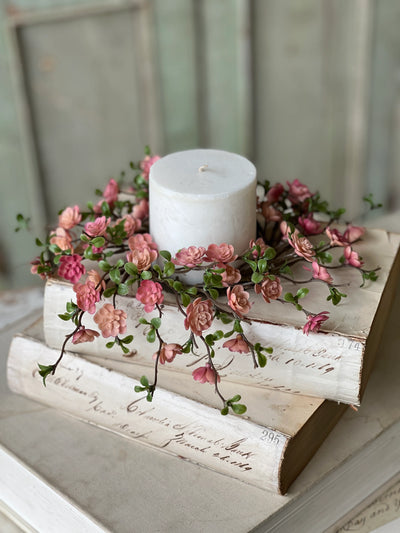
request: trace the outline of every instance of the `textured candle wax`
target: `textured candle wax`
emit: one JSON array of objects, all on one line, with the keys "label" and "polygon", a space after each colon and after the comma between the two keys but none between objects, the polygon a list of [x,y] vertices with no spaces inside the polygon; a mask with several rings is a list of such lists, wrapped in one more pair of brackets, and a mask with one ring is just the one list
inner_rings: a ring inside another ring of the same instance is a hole
[{"label": "textured candle wax", "polygon": [[169,250],[173,256],[179,249],[193,245],[207,248],[209,244],[233,244],[236,253],[242,253],[248,248],[250,240],[255,238],[256,232],[256,170],[254,165],[242,156],[224,151],[205,149],[199,149],[170,154],[159,160],[151,167],[149,181],[150,207],[150,233],[160,250]]}]

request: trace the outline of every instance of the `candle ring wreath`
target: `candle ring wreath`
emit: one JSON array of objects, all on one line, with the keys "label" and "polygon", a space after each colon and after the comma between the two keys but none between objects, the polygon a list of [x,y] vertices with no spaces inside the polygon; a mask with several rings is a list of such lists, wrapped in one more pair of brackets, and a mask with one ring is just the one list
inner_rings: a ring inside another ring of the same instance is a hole
[{"label": "candle ring wreath", "polygon": [[[106,340],[106,348],[118,345],[126,356],[135,337],[127,330],[127,313],[118,307],[118,296],[133,296],[142,304],[143,315],[139,320],[149,343],[155,343],[153,379],[143,376],[134,391],[144,393],[151,402],[157,386],[157,378],[160,365],[172,365],[175,359],[191,352],[200,364],[191,373],[195,381],[212,384],[222,403],[221,414],[244,414],[246,410],[239,394],[225,399],[220,389],[220,370],[214,359],[218,343],[231,352],[248,355],[254,368],[265,366],[274,348],[251,342],[244,332],[244,325],[251,322],[249,315],[253,298],[262,299],[265,305],[291,306],[304,315],[303,334],[308,335],[323,331],[330,312],[322,308],[316,312],[307,308],[307,296],[316,282],[326,287],[325,305],[338,305],[345,296],[345,284],[335,284],[334,274],[340,269],[356,269],[360,276],[360,286],[376,280],[379,267],[367,270],[354,246],[363,236],[364,228],[348,223],[337,228],[345,209],[331,210],[327,202],[298,180],[284,184],[259,183],[257,193],[257,237],[249,243],[247,251],[239,255],[229,243],[211,243],[206,247],[189,246],[180,250],[173,257],[168,250],[159,250],[149,233],[148,181],[150,168],[160,157],[154,156],[147,147],[143,161],[129,164],[134,174],[129,184],[124,171],[118,180],[111,179],[103,191],[95,190],[100,199],[96,204],[89,202],[85,211],[76,205],[59,211],[58,227],[50,231],[45,239],[35,239],[42,252],[31,262],[31,272],[44,279],[56,277],[72,282],[77,301],[69,301],[59,319],[71,322],[71,331],[65,338],[57,361],[50,365],[39,365],[39,371],[45,385],[47,375],[55,373],[69,342],[73,345],[94,341],[101,334]],[[163,304],[166,295],[172,296],[181,315],[187,335],[186,341],[179,344],[162,336]],[[184,282],[184,275],[193,270],[202,271],[203,282],[191,285]],[[83,320],[86,313],[91,314],[99,331],[85,327]],[[28,226],[29,220],[19,213],[17,231]],[[363,198],[371,209],[379,207],[370,196]],[[157,311],[158,316],[149,319],[148,313]],[[218,324],[228,325],[223,333]],[[285,284],[290,284],[291,290],[284,290]],[[97,267],[88,269],[88,264],[93,264]]]}]

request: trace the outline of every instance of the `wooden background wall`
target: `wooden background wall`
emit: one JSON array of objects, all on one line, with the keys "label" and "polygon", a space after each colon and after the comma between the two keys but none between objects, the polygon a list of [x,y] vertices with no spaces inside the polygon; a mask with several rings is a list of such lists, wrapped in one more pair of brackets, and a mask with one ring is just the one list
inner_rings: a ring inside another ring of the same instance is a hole
[{"label": "wooden background wall", "polygon": [[297,178],[322,192],[335,206],[344,205],[351,217],[361,212],[361,195],[371,192],[390,209],[400,208],[400,1],[394,0],[2,0],[0,15],[0,224],[0,288],[33,283],[27,264],[36,252],[30,235],[14,232],[16,212],[31,216],[35,235],[55,220],[57,211],[64,205],[87,202],[95,188],[128,167],[129,161],[140,159],[147,143],[159,154],[200,146],[220,148],[241,153],[254,160],[261,178],[284,181]]}]

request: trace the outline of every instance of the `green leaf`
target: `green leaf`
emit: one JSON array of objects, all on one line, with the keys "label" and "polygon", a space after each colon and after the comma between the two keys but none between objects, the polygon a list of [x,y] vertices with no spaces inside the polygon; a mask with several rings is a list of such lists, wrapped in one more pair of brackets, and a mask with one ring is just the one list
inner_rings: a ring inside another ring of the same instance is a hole
[{"label": "green leaf", "polygon": [[214,338],[213,334],[209,334],[207,335],[206,335],[205,339],[206,343],[210,346],[213,346],[214,344]]},{"label": "green leaf", "polygon": [[149,386],[149,382],[147,377],[146,376],[142,376],[140,379],[140,383],[145,387],[148,388]]},{"label": "green leaf", "polygon": [[146,388],[145,387],[135,386],[134,389],[134,391],[138,393],[138,392],[142,392],[146,390]]},{"label": "green leaf", "polygon": [[193,286],[186,289],[186,291],[187,293],[193,296],[197,295],[197,288]]},{"label": "green leaf", "polygon": [[258,265],[258,269],[260,273],[264,273],[267,269],[267,260],[265,259],[259,259],[257,265]]},{"label": "green leaf", "polygon": [[156,338],[156,334],[154,329],[151,329],[148,333],[146,337],[147,341],[150,343],[151,343],[155,342]]},{"label": "green leaf", "polygon": [[159,255],[163,257],[167,262],[171,261],[171,256],[170,252],[166,250],[163,250],[159,252]]},{"label": "green leaf", "polygon": [[191,300],[189,295],[185,293],[182,293],[181,296],[183,306],[186,307],[189,305]]},{"label": "green leaf", "polygon": [[120,340],[125,344],[128,344],[132,342],[134,337],[132,336],[134,335],[129,335]]},{"label": "green leaf", "polygon": [[146,399],[148,402],[152,402],[153,396],[151,392],[149,392],[146,397]]},{"label": "green leaf", "polygon": [[164,276],[166,277],[170,277],[174,274],[175,270],[175,266],[171,261],[167,261],[164,266]]},{"label": "green leaf", "polygon": [[128,284],[122,283],[118,285],[117,293],[120,295],[124,295],[128,294],[129,290]]},{"label": "green leaf", "polygon": [[121,279],[119,269],[114,268],[109,272],[110,278],[115,284],[119,284]]},{"label": "green leaf", "polygon": [[71,315],[66,313],[64,314],[58,314],[58,317],[64,321],[67,321],[71,319]]},{"label": "green leaf", "polygon": [[42,241],[38,238],[36,238],[35,241],[36,245],[40,247],[44,245],[43,244]]},{"label": "green leaf", "polygon": [[272,247],[270,247],[266,249],[264,253],[264,258],[268,260],[269,260],[273,259],[276,255],[276,250]]},{"label": "green leaf", "polygon": [[255,284],[257,284],[263,281],[264,277],[263,274],[257,273],[259,272],[254,272],[251,277],[251,281]]},{"label": "green leaf", "polygon": [[106,343],[106,348],[110,349],[114,346],[115,342],[116,341],[111,341]]},{"label": "green leaf", "polygon": [[254,273],[257,269],[257,262],[249,259],[244,260],[249,264],[253,271]]},{"label": "green leaf", "polygon": [[298,290],[296,295],[298,299],[304,298],[309,292],[309,289],[307,288],[302,288]]},{"label": "green leaf", "polygon": [[144,152],[146,156],[150,156],[151,154],[151,150],[149,146],[147,144],[144,149]]},{"label": "green leaf", "polygon": [[257,357],[259,366],[262,368],[266,366],[267,360],[266,356],[260,351],[261,352],[257,352]]},{"label": "green leaf", "polygon": [[106,289],[105,290],[103,293],[104,298],[107,298],[113,295],[116,291],[116,287],[110,287]]},{"label": "green leaf", "polygon": [[220,414],[224,416],[228,415],[229,411],[229,409],[226,405],[225,407],[221,409],[220,413],[222,413]]},{"label": "green leaf", "polygon": [[74,302],[70,301],[66,303],[66,309],[70,314],[78,309],[78,307]]},{"label": "green leaf", "polygon": [[212,299],[216,300],[219,296],[219,294],[218,290],[210,288],[207,289],[207,290],[210,295]]},{"label": "green leaf", "polygon": [[45,387],[46,385],[46,380],[47,376],[55,370],[55,366],[53,365],[44,365],[38,364],[39,369],[39,373],[42,378],[43,378],[43,383]]},{"label": "green leaf", "polygon": [[236,319],[233,328],[236,333],[243,333],[243,330],[239,320]]},{"label": "green leaf", "polygon": [[148,322],[145,318],[141,317],[139,319],[139,323],[143,325],[147,325],[148,323]]},{"label": "green leaf", "polygon": [[124,265],[125,272],[132,276],[138,274],[138,269],[136,265],[133,263],[129,262]]},{"label": "green leaf", "polygon": [[291,303],[295,302],[295,299],[292,293],[289,292],[284,295],[284,300],[288,302],[292,302]]},{"label": "green leaf", "polygon": [[159,328],[161,325],[161,318],[155,317],[157,318],[152,318],[150,322],[152,326],[156,329],[160,329]]},{"label": "green leaf", "polygon": [[111,266],[107,261],[103,260],[100,260],[98,264],[100,269],[105,272],[109,272],[110,271],[112,267]]},{"label": "green leaf", "polygon": [[243,414],[247,411],[247,407],[245,405],[241,404],[232,404],[231,406],[232,410],[234,413],[239,415]]},{"label": "green leaf", "polygon": [[144,280],[150,280],[152,278],[152,274],[151,271],[147,270],[146,270],[141,273],[141,278]]},{"label": "green leaf", "polygon": [[224,331],[218,330],[214,332],[214,338],[215,340],[219,340],[219,339],[223,338],[224,334],[223,332]]},{"label": "green leaf", "polygon": [[124,354],[128,354],[130,351],[127,347],[122,344],[120,344],[120,346]]},{"label": "green leaf", "polygon": [[240,395],[236,395],[228,401],[231,403],[236,403],[240,401],[241,400],[241,396]]},{"label": "green leaf", "polygon": [[104,246],[105,244],[105,240],[104,238],[99,236],[100,237],[96,237],[93,239],[91,241],[92,246],[97,247],[95,248],[100,248]]},{"label": "green leaf", "polygon": [[53,253],[56,254],[61,253],[62,250],[61,249],[58,245],[54,244],[52,244],[49,246],[49,250]]},{"label": "green leaf", "polygon": [[174,281],[173,284],[173,289],[178,292],[181,292],[183,288],[183,286],[181,282],[179,281]]}]

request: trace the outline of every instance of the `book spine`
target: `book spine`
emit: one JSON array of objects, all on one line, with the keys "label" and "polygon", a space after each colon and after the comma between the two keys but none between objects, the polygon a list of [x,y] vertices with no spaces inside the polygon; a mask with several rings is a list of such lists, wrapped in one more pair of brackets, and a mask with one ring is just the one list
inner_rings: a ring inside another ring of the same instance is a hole
[{"label": "book spine", "polygon": [[[361,371],[365,342],[357,338],[350,338],[332,333],[304,335],[301,329],[289,326],[254,321],[250,324],[243,324],[246,336],[254,343],[259,342],[263,345],[273,347],[273,353],[268,358],[267,367],[254,369],[250,354],[235,354],[222,347],[222,343],[215,347],[214,364],[220,372],[221,378],[238,383],[298,394],[320,397],[350,404],[360,405]],[[98,337],[94,342],[75,345],[73,351],[93,356],[124,361],[151,367],[153,363],[152,356],[156,347],[146,341],[146,327],[138,324],[143,313],[141,305],[134,297],[117,297],[117,306],[127,312],[127,332],[134,335],[132,358],[124,358],[118,346],[108,350],[105,346],[105,339]],[[44,328],[46,344],[54,348],[60,349],[65,337],[72,329],[72,324],[61,320],[57,315],[64,313],[66,303],[76,298],[70,284],[51,280],[46,285],[44,309]],[[178,310],[173,305],[165,304],[163,311],[162,323],[160,331],[166,342],[183,343],[189,338]],[[201,358],[192,354],[182,354],[169,365],[165,365],[165,370],[191,373],[197,362],[201,364]],[[83,321],[86,327],[97,329],[91,315],[86,314]],[[218,329],[229,331],[230,327],[218,322]],[[148,313],[145,317],[149,319],[158,314]]]},{"label": "book spine", "polygon": [[146,397],[135,393],[134,388],[139,382],[126,376],[99,366],[70,353],[66,353],[55,375],[47,376],[45,388],[36,363],[51,364],[57,354],[54,350],[35,340],[21,336],[13,338],[8,358],[7,375],[10,390],[63,411],[80,419],[121,435],[127,438],[150,446],[258,487],[279,492],[281,464],[284,452],[289,441],[289,437],[271,428],[267,428],[233,415],[222,416],[218,410],[162,389],[158,389],[152,402],[147,402]]}]

